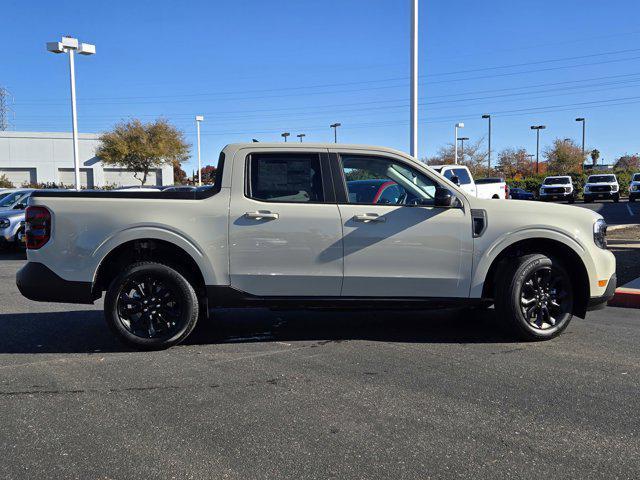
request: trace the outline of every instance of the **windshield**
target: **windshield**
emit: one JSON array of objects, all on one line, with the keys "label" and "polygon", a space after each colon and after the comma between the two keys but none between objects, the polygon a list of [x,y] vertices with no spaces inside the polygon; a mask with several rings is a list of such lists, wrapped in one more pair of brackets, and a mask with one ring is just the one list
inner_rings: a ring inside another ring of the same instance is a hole
[{"label": "windshield", "polygon": [[14,204],[19,203],[17,202],[28,195],[24,192],[13,192],[0,200],[0,209],[12,208]]},{"label": "windshield", "polygon": [[544,184],[546,185],[557,184],[562,184],[562,185],[566,184],[570,184],[570,180],[569,178],[559,177],[549,177],[544,180]]},{"label": "windshield", "polygon": [[614,175],[593,175],[588,178],[588,183],[611,183],[616,181]]}]

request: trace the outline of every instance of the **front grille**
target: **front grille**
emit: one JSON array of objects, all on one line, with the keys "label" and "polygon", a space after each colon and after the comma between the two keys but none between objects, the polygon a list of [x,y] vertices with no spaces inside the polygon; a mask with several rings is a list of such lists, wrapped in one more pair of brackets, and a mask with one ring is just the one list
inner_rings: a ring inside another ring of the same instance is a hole
[{"label": "front grille", "polygon": [[590,186],[590,191],[595,192],[610,192],[611,190],[611,186],[609,185],[597,185],[593,186]]},{"label": "front grille", "polygon": [[544,189],[544,193],[551,194],[560,194],[565,193],[565,191],[564,187],[555,187],[553,188],[546,188]]}]

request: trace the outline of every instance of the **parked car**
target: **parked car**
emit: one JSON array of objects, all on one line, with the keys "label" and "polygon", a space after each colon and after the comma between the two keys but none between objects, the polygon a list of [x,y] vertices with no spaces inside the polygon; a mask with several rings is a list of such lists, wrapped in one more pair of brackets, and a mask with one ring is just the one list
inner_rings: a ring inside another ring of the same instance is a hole
[{"label": "parked car", "polygon": [[471,173],[467,167],[463,165],[436,165],[430,167],[434,170],[460,187],[464,190],[477,198],[504,199],[508,198],[508,187],[503,179],[488,179],[484,182],[475,182]]},{"label": "parked car", "polygon": [[539,198],[541,201],[554,200],[566,200],[571,204],[575,202],[576,194],[572,180],[570,176],[549,176],[545,178],[539,191]]},{"label": "parked car", "polygon": [[510,189],[510,198],[512,199],[525,200],[535,200],[535,195],[531,192],[529,192],[521,188],[516,187]]},{"label": "parked car", "polygon": [[[281,308],[433,308],[495,305],[496,318],[523,340],[549,339],[563,332],[574,315],[584,317],[589,309],[604,305],[616,288],[615,257],[606,247],[606,223],[592,210],[532,202],[502,202],[478,198],[406,154],[382,147],[260,143],[226,145],[221,154],[214,188],[191,193],[163,192],[148,196],[135,192],[36,191],[31,198],[26,218],[27,264],[17,273],[16,284],[24,296],[33,300],[91,304],[105,293],[105,317],[110,328],[123,342],[141,349],[165,348],[183,341],[193,329],[215,307],[265,306]],[[364,199],[346,179],[355,178],[395,183],[416,199],[408,205],[404,196],[391,196],[390,204],[376,202]]]},{"label": "parked car", "polygon": [[7,196],[16,191],[16,189],[9,188],[7,189],[0,189],[0,200],[7,197]]},{"label": "parked car", "polygon": [[34,190],[32,189],[18,189],[8,195],[0,200],[0,248],[12,247],[21,245],[21,235],[24,231],[24,226],[20,224],[25,220],[25,210],[28,199]]},{"label": "parked car", "polygon": [[612,174],[598,174],[589,176],[583,190],[584,203],[588,203],[596,199],[611,199],[615,202],[619,202],[620,197],[619,186],[616,175]]},{"label": "parked car", "polygon": [[635,202],[640,196],[640,173],[635,173],[632,177],[629,187],[629,202]]}]

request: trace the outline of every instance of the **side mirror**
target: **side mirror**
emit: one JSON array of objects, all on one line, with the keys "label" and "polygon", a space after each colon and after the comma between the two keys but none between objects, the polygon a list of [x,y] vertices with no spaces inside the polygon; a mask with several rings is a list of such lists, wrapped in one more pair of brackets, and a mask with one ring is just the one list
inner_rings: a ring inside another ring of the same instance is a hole
[{"label": "side mirror", "polygon": [[457,200],[456,196],[448,189],[438,186],[436,189],[434,199],[434,205],[437,207],[450,207],[454,206]]},{"label": "side mirror", "polygon": [[26,209],[26,205],[23,203],[17,203],[13,208],[13,209],[18,210],[22,210]]},{"label": "side mirror", "polygon": [[450,178],[450,180],[451,182],[458,186],[460,186],[460,180],[458,176],[454,175]]}]

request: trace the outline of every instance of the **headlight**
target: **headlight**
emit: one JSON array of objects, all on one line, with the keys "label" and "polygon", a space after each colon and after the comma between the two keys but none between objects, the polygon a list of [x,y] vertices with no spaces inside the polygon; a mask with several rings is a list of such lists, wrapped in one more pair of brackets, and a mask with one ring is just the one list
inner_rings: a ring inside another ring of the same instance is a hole
[{"label": "headlight", "polygon": [[3,228],[8,228],[10,225],[10,220],[6,218],[0,218],[0,228],[5,229]]},{"label": "headlight", "polygon": [[606,234],[607,230],[607,225],[604,219],[598,219],[594,224],[593,228],[594,234],[594,241],[597,246],[603,249],[607,248]]},{"label": "headlight", "polygon": [[618,185],[612,185],[611,190],[614,192],[618,191],[619,189]]},{"label": "headlight", "polygon": [[565,192],[567,193],[571,192],[571,187],[565,187]]},{"label": "headlight", "polygon": [[591,191],[590,190],[590,188],[588,185],[584,187],[584,191],[587,192]]},{"label": "headlight", "polygon": [[631,185],[631,186],[630,190],[635,191],[639,190],[640,189],[640,185]]}]

